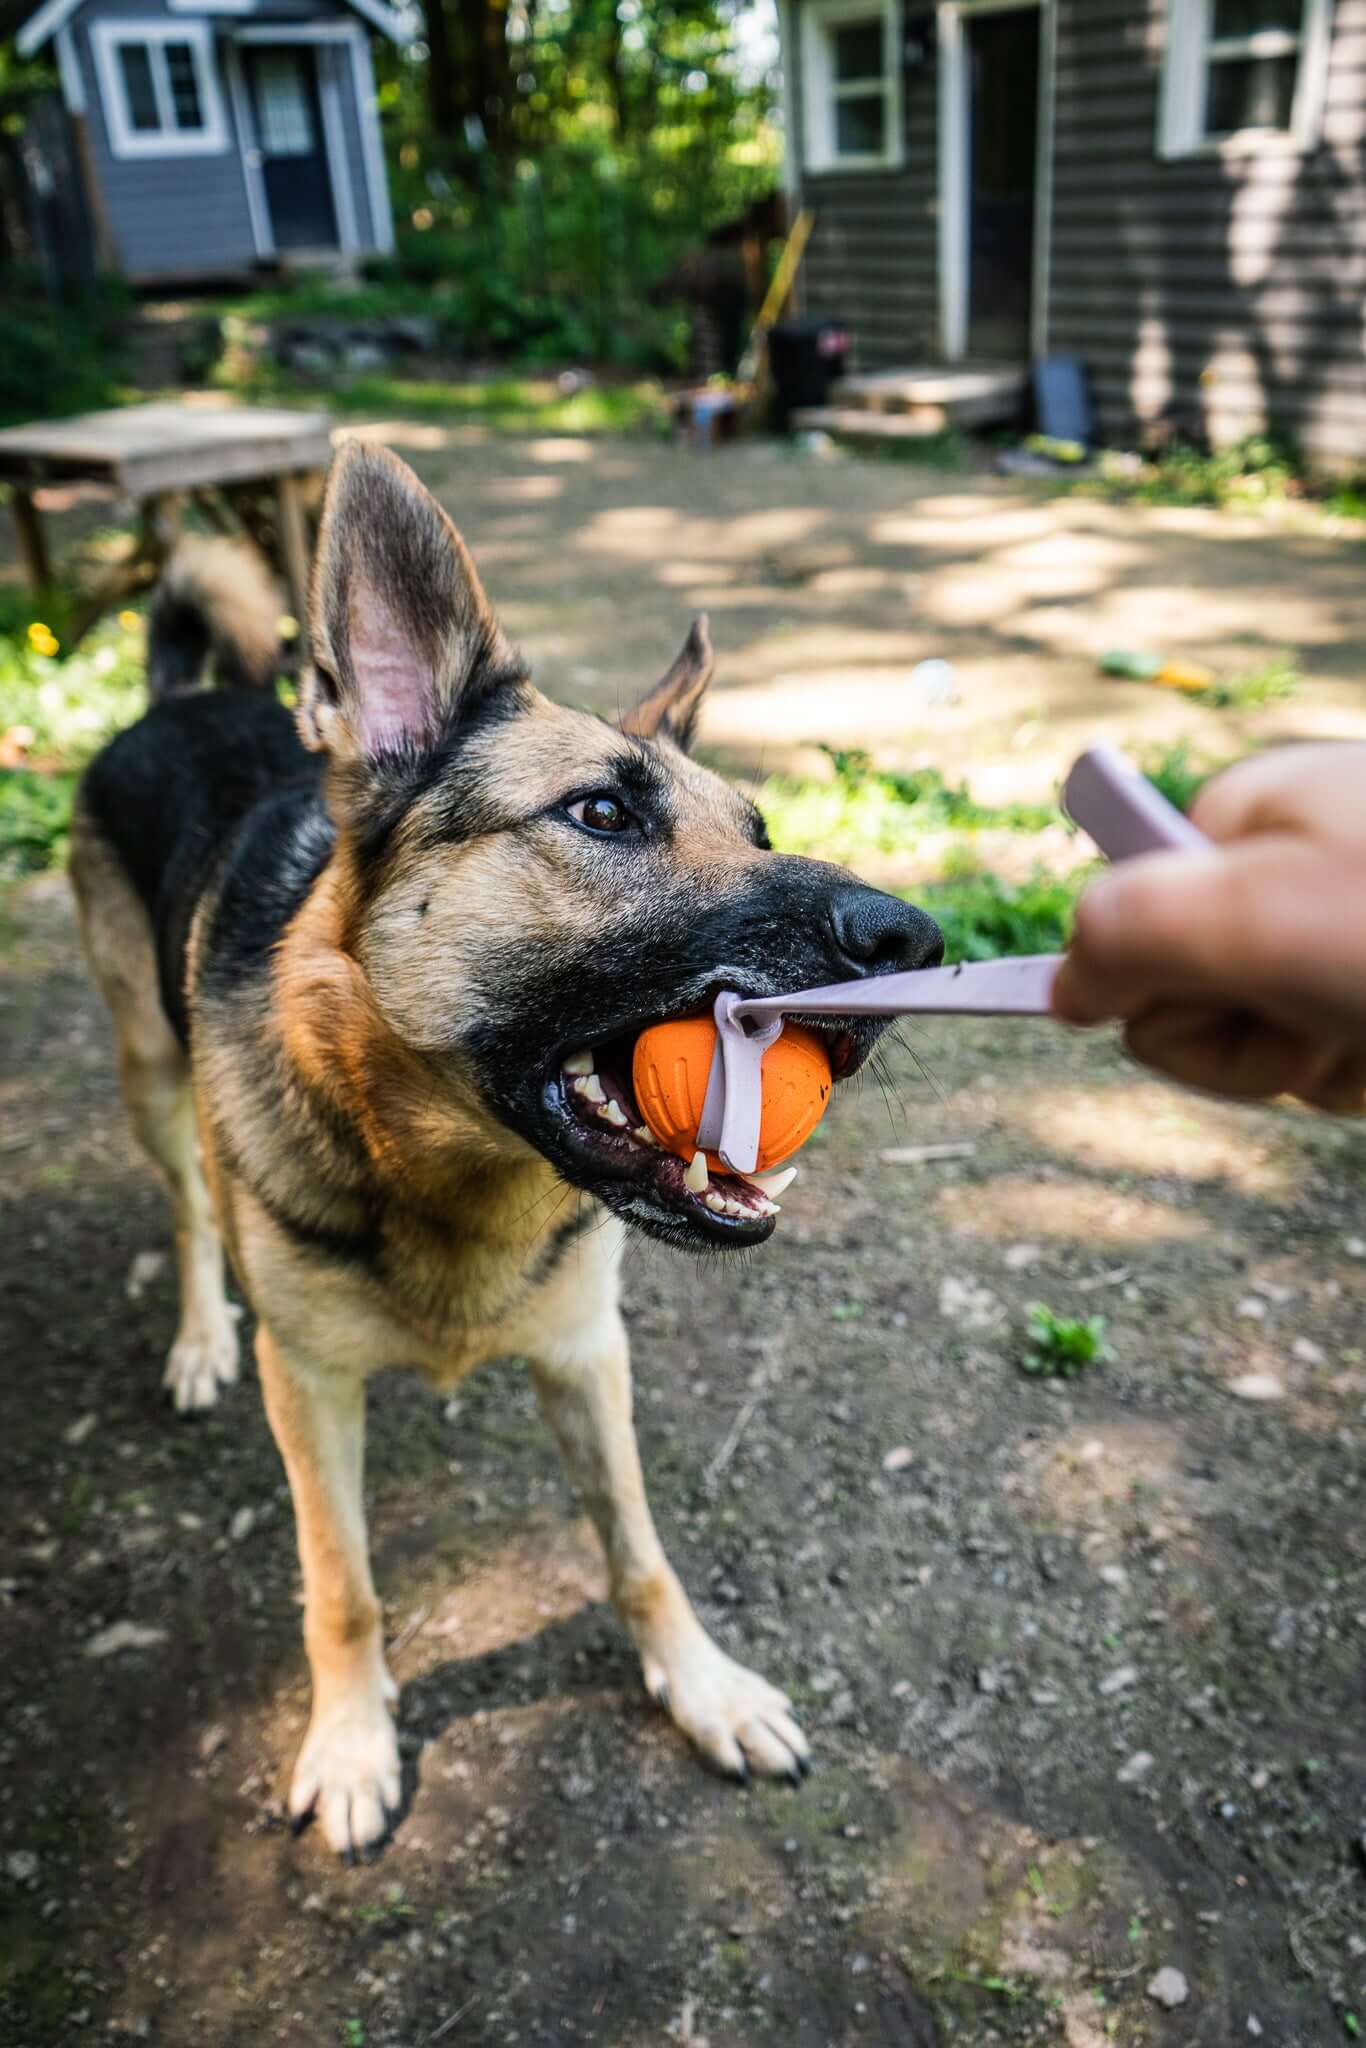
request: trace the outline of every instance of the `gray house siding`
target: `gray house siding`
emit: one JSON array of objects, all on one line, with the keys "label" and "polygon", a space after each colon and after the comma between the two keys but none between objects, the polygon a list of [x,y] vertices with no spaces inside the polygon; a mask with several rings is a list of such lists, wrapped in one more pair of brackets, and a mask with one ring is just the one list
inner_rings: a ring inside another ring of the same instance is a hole
[{"label": "gray house siding", "polygon": [[[1086,361],[1105,433],[1120,440],[1164,417],[1225,440],[1266,425],[1293,435],[1313,457],[1338,462],[1366,458],[1366,0],[1335,0],[1323,139],[1315,151],[1160,159],[1157,136],[1167,0],[1058,0],[1047,346]],[[904,367],[939,355],[937,65],[909,69],[903,80],[905,163],[896,171],[816,176],[800,170],[795,183],[817,218],[805,266],[805,304],[849,319],[860,367]],[[794,145],[802,162],[799,6],[795,0],[785,21]]]},{"label": "gray house siding", "polygon": [[[906,73],[903,83],[903,165],[898,169],[801,176],[802,201],[813,209],[815,222],[803,265],[803,301],[809,312],[833,314],[850,324],[856,368],[890,367],[932,354],[937,346],[936,91],[933,65],[924,65]],[[789,101],[800,151],[803,103],[797,5],[787,10],[791,33],[785,57],[793,67]]]},{"label": "gray house siding", "polygon": [[226,148],[216,154],[125,159],[113,155],[90,33],[94,20],[175,18],[163,0],[100,0],[100,6],[83,9],[71,27],[83,85],[92,167],[99,188],[98,199],[120,267],[129,278],[201,274],[245,268],[257,260],[232,105],[220,76],[228,128]]},{"label": "gray house siding", "polygon": [[1225,439],[1268,425],[1289,432],[1321,460],[1366,454],[1366,365],[1361,318],[1366,275],[1366,0],[1336,0],[1322,146],[1308,155],[1205,156],[1165,162],[1155,152],[1167,0],[1135,9],[1129,0],[1059,0],[1050,346],[1086,359],[1105,430],[1120,437],[1163,415]]},{"label": "gray house siding", "polygon": [[[191,21],[205,18],[174,11],[162,0],[95,0],[76,15],[70,29],[83,87],[92,168],[98,187],[98,200],[119,265],[131,280],[202,276],[246,270],[258,262],[236,108],[222,57],[223,37],[233,29],[253,26],[258,17],[207,17],[215,33],[216,73],[227,129],[226,148],[213,154],[120,159],[112,150],[91,33],[94,23],[118,19]],[[352,195],[357,248],[364,253],[380,246],[382,238],[372,212],[366,178],[363,128],[349,43],[320,43],[320,61],[335,82],[342,147]],[[356,16],[322,0],[273,0],[268,16],[259,17],[262,26],[356,21]]]}]

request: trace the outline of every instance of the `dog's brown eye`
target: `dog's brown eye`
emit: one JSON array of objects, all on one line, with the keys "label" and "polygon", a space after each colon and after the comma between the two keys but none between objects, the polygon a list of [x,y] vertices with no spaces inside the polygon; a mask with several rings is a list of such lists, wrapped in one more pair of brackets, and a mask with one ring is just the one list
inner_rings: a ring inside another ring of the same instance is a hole
[{"label": "dog's brown eye", "polygon": [[616,834],[628,829],[633,821],[631,815],[620,801],[611,795],[603,793],[590,796],[572,803],[568,808],[569,816],[590,831],[605,834]]}]

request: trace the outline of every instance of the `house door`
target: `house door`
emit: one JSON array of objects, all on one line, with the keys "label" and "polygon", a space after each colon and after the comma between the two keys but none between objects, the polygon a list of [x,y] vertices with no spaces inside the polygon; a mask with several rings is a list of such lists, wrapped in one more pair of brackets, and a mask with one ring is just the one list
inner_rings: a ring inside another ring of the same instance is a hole
[{"label": "house door", "polygon": [[280,251],[336,247],[339,237],[321,116],[316,47],[302,44],[268,45],[248,49],[246,56],[266,200],[276,249]]},{"label": "house door", "polygon": [[951,362],[965,356],[1019,364],[1046,347],[1048,244],[1055,0],[938,0],[938,39],[940,324],[943,353]]},{"label": "house door", "polygon": [[968,353],[975,358],[1019,362],[1029,356],[1033,287],[1039,84],[1039,10],[1033,5],[1014,10],[971,15],[966,18],[968,126]]}]

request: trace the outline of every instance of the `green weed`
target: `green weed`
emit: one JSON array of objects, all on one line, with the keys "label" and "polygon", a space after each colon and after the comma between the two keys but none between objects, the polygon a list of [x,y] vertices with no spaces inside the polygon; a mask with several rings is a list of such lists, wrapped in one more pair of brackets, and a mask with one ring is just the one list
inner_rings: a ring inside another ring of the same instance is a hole
[{"label": "green weed", "polygon": [[1088,865],[1061,877],[1038,869],[1028,880],[1013,884],[987,873],[951,879],[897,892],[913,899],[935,918],[944,934],[946,961],[957,962],[1062,950],[1068,940],[1077,897],[1092,870]]},{"label": "green weed", "polygon": [[1106,1321],[1101,1315],[1078,1320],[1062,1316],[1044,1304],[1037,1302],[1029,1305],[1026,1347],[1020,1361],[1021,1370],[1031,1376],[1068,1379],[1077,1377],[1090,1365],[1103,1362],[1111,1355],[1105,1339]]},{"label": "green weed", "polygon": [[7,592],[0,599],[0,743],[14,766],[0,767],[0,877],[40,871],[63,863],[77,772],[107,739],[139,715],[145,704],[142,619],[129,611],[97,628],[69,658],[64,658],[61,637],[70,605],[59,593],[37,605],[32,599]]},{"label": "green weed", "polygon": [[1210,506],[1247,509],[1282,501],[1302,490],[1302,470],[1294,453],[1272,436],[1257,433],[1221,450],[1207,451],[1187,442],[1175,441],[1159,455],[1139,463],[1101,454],[1097,486],[1107,496],[1154,504]]},{"label": "green weed", "polygon": [[892,853],[908,850],[920,836],[948,831],[972,832],[986,828],[1033,833],[1062,822],[1056,805],[1016,803],[988,807],[974,800],[966,786],[948,783],[937,769],[891,770],[875,767],[865,750],[821,747],[835,771],[831,779],[771,777],[757,795],[775,843],[791,853],[813,853],[837,861],[851,861],[871,852]]},{"label": "green weed", "polygon": [[1254,709],[1292,697],[1297,693],[1301,680],[1300,673],[1288,651],[1260,666],[1216,682],[1200,693],[1198,701],[1220,708]]}]

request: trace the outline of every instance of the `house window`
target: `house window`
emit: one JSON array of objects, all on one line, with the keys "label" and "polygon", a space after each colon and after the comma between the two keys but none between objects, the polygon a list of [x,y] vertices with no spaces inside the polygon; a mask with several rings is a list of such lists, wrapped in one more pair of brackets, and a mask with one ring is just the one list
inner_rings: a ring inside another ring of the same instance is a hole
[{"label": "house window", "polygon": [[110,147],[116,158],[153,157],[221,152],[227,145],[226,127],[214,69],[213,45],[207,24],[197,22],[161,22],[111,21],[95,24],[91,32]]},{"label": "house window", "polygon": [[1159,153],[1169,158],[1232,149],[1279,148],[1311,150],[1320,139],[1331,35],[1331,0],[1170,0],[1169,28],[1160,119]]},{"label": "house window", "polygon": [[804,159],[809,170],[824,171],[894,166],[901,161],[900,107],[900,67],[897,47],[899,12],[896,0],[810,0],[801,8],[804,135]]}]

